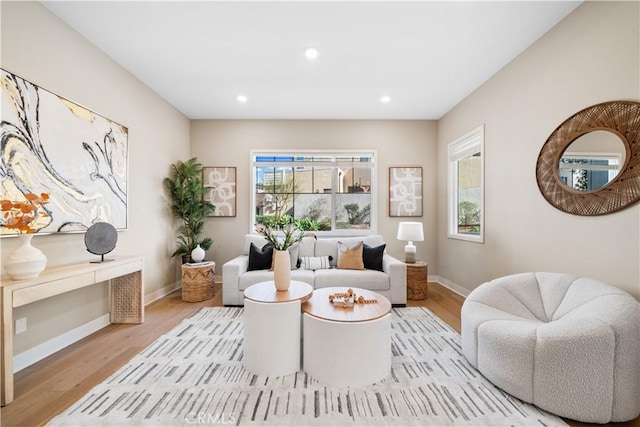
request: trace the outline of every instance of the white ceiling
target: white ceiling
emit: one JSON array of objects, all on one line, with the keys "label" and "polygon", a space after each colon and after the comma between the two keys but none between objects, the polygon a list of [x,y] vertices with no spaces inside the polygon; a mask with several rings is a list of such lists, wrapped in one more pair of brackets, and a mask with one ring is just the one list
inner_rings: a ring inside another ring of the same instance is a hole
[{"label": "white ceiling", "polygon": [[[190,118],[263,119],[438,119],[529,46],[581,3],[576,1],[448,2],[391,2],[313,2],[119,1],[46,1],[45,6]],[[313,63],[303,57],[306,46],[318,47],[320,55]],[[240,92],[250,98],[244,105],[235,100]],[[382,95],[390,95],[392,101],[383,105],[379,100]]]}]

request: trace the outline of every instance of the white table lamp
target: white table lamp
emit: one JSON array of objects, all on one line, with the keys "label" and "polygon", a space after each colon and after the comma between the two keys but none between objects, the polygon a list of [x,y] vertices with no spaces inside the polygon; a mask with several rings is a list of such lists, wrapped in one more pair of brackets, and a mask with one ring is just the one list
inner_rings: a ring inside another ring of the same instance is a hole
[{"label": "white table lamp", "polygon": [[397,239],[400,240],[408,241],[408,243],[405,247],[405,263],[416,263],[416,248],[413,243],[415,241],[424,241],[423,226],[421,222],[400,222],[398,228]]}]

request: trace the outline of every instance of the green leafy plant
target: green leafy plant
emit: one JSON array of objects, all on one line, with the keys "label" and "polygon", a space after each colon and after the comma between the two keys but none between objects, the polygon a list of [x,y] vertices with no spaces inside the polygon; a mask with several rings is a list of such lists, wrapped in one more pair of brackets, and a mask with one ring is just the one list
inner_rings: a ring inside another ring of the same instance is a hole
[{"label": "green leafy plant", "polygon": [[215,206],[203,198],[205,190],[202,181],[202,166],[195,157],[185,162],[179,161],[172,165],[169,176],[164,179],[163,183],[169,194],[171,202],[170,207],[174,217],[182,221],[178,230],[177,241],[177,247],[171,256],[182,255],[189,255],[198,245],[205,250],[209,249],[213,242],[210,237],[201,238],[204,225],[204,221],[207,216],[215,212]]},{"label": "green leafy plant", "polygon": [[460,232],[465,233],[479,233],[480,227],[479,225],[480,221],[480,210],[477,203],[469,201],[462,201],[459,203],[458,216],[458,224]]},{"label": "green leafy plant", "polygon": [[316,231],[320,228],[318,222],[313,219],[309,217],[305,217],[303,218],[297,219],[293,222],[298,228],[298,229],[306,231]]},{"label": "green leafy plant", "polygon": [[301,241],[305,234],[302,230],[300,230],[292,221],[284,226],[275,228],[261,224],[256,224],[255,228],[258,233],[265,237],[267,241],[271,243],[276,250],[285,250],[294,244]]},{"label": "green leafy plant", "polygon": [[344,205],[345,210],[347,211],[348,221],[350,225],[368,223],[370,215],[370,205],[367,205],[363,208],[361,210],[359,204],[354,203]]}]

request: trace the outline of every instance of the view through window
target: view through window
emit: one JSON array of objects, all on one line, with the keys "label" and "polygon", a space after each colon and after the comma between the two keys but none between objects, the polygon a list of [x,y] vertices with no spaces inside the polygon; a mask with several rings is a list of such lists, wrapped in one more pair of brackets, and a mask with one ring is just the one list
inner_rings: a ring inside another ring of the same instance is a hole
[{"label": "view through window", "polygon": [[293,220],[302,230],[356,234],[371,232],[375,227],[375,155],[374,151],[358,152],[276,152],[263,151],[252,153],[253,177],[253,207],[252,224],[281,225]]},{"label": "view through window", "polygon": [[563,155],[559,163],[560,173],[560,177],[564,184],[575,190],[582,191],[593,191],[605,186],[617,176],[621,166],[621,161],[620,156],[612,155],[586,154],[577,154]]},{"label": "view through window", "polygon": [[483,188],[484,180],[483,161],[484,127],[482,126],[450,143],[448,148],[449,158],[449,190],[448,194],[449,200],[449,237],[479,242],[483,242]]}]

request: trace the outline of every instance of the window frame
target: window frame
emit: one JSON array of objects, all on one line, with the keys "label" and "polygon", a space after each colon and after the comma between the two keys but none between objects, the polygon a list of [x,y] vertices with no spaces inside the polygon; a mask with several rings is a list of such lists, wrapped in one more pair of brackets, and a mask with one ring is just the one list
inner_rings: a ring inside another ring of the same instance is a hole
[{"label": "window frame", "polygon": [[[610,152],[574,152],[568,153],[566,152],[561,156],[559,166],[558,164],[560,178],[564,185],[575,191],[579,191],[583,193],[597,191],[607,186],[616,179],[616,178],[622,171],[622,167],[624,163],[624,159],[620,153]],[[571,170],[580,169],[590,171],[606,170],[610,176],[612,171],[616,171],[614,175],[608,177],[607,183],[597,188],[589,190],[577,190],[562,179],[563,175],[562,170]],[[618,165],[596,165],[588,163],[562,163],[562,159],[569,159],[593,161],[600,161],[605,160],[607,161],[616,160]],[[583,166],[579,168],[572,167],[576,165]]]},{"label": "window frame", "polygon": [[[484,169],[485,158],[484,141],[484,124],[476,128],[448,144],[448,154],[447,158],[448,168],[448,212],[447,216],[448,226],[448,238],[468,241],[478,243],[484,243],[485,214],[484,210],[484,180],[485,176]],[[459,233],[458,229],[459,200],[458,189],[458,162],[478,152],[480,153],[480,217],[479,221],[480,225],[480,232],[476,234]]]},{"label": "window frame", "polygon": [[332,157],[331,161],[322,160],[315,164],[311,161],[291,162],[282,162],[272,163],[276,167],[289,167],[302,166],[328,166],[337,168],[341,164],[348,163],[335,160],[341,157],[369,157],[371,162],[361,163],[371,169],[371,178],[369,194],[371,199],[370,206],[370,228],[365,230],[353,229],[341,229],[335,228],[335,212],[337,196],[344,193],[338,193],[336,187],[337,183],[336,170],[332,170],[332,207],[331,211],[332,231],[313,231],[318,236],[363,236],[377,234],[377,215],[378,211],[377,194],[378,176],[377,167],[377,150],[372,149],[344,150],[322,150],[300,149],[251,149],[250,154],[250,204],[249,227],[251,233],[255,233],[256,209],[256,168],[262,166],[269,166],[268,163],[257,162],[256,157],[267,156],[279,157],[284,156],[305,156]]}]

